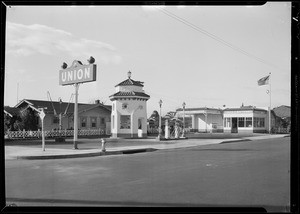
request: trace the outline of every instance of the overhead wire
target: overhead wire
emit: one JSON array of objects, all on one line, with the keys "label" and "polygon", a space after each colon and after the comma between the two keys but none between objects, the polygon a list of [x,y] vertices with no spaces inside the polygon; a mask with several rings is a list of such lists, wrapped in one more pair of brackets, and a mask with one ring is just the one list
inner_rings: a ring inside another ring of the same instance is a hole
[{"label": "overhead wire", "polygon": [[249,53],[246,51],[234,45],[215,35],[193,24],[185,19],[180,17],[173,13],[163,8],[159,7],[157,7],[158,10],[168,16],[184,24],[201,33],[225,45],[230,48],[243,54],[260,62],[270,66],[277,69],[281,69],[276,66],[254,55]]}]

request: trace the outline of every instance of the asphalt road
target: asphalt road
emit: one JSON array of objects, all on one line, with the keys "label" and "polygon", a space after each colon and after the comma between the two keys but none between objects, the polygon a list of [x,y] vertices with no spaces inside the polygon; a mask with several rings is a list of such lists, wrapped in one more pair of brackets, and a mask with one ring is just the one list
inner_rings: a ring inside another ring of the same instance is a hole
[{"label": "asphalt road", "polygon": [[14,203],[18,206],[114,206],[186,206],[209,207],[224,206],[237,207],[241,206],[254,207],[263,207],[269,211],[275,211],[280,212],[289,211],[290,193],[290,138],[278,138],[280,139],[252,141],[202,146],[191,148],[155,151],[156,152],[82,158],[51,160],[6,160],[5,165],[6,191],[7,204]]}]

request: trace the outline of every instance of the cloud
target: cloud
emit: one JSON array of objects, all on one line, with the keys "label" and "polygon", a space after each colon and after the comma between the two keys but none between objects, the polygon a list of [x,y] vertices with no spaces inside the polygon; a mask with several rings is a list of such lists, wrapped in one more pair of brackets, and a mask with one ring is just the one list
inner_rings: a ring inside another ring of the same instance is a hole
[{"label": "cloud", "polygon": [[87,38],[78,38],[69,32],[39,24],[27,25],[9,22],[7,22],[6,37],[6,54],[13,54],[17,56],[28,56],[37,54],[65,56],[67,55],[73,58],[80,58],[85,57],[87,58],[92,55],[96,60],[106,64],[111,63],[118,63],[122,60],[121,56],[117,54],[116,48],[109,44],[98,41],[86,39]]}]

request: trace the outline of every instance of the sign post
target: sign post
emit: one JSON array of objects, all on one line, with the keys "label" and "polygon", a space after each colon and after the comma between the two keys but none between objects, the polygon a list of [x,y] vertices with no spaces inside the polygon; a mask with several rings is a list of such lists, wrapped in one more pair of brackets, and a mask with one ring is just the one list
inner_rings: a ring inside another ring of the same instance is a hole
[{"label": "sign post", "polygon": [[74,60],[72,64],[69,68],[67,68],[67,64],[65,62],[62,66],[63,70],[59,70],[59,84],[63,86],[68,85],[74,85],[75,89],[75,93],[74,114],[74,132],[73,147],[74,149],[78,149],[77,145],[78,135],[78,95],[79,83],[89,82],[96,81],[96,64],[92,64],[96,61],[93,57],[90,57],[89,61],[88,59],[89,64],[87,65],[83,65],[80,61],[76,60]]},{"label": "sign post", "polygon": [[41,120],[42,126],[42,151],[45,151],[45,141],[44,126],[44,116],[45,118],[44,108],[40,108],[39,111],[40,109],[39,115]]},{"label": "sign post", "polygon": [[75,83],[74,85],[75,89],[75,98],[74,115],[74,132],[73,147],[74,145],[73,149],[78,149],[77,145],[78,135],[78,95],[79,83]]}]

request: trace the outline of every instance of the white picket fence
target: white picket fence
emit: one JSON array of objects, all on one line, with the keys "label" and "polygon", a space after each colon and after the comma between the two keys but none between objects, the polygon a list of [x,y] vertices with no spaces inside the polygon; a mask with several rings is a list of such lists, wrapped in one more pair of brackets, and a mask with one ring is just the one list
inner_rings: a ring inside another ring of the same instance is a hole
[{"label": "white picket fence", "polygon": [[[5,139],[11,139],[30,138],[41,138],[42,136],[42,131],[28,131],[22,130],[24,131],[9,131],[5,132]],[[86,130],[78,130],[78,136],[96,136],[107,135],[111,135],[110,130],[108,129],[90,129]],[[44,131],[46,139],[47,138],[58,137],[60,136],[65,137],[69,137],[74,136],[74,130],[62,130],[61,132],[58,130],[50,130],[52,131],[46,130],[48,131]]]}]

